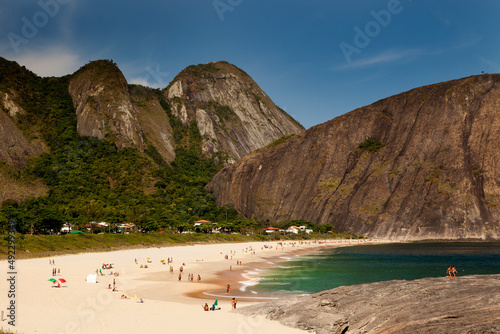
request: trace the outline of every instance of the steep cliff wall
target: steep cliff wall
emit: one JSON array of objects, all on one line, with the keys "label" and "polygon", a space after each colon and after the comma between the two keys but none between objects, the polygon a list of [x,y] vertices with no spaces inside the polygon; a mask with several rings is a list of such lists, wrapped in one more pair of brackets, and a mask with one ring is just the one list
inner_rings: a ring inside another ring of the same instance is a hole
[{"label": "steep cliff wall", "polygon": [[301,132],[304,128],[275,105],[270,99],[246,73],[234,66],[225,62],[210,63],[203,65],[191,66],[182,71],[163,92],[162,96],[156,94],[150,89],[133,85],[129,91],[125,78],[116,65],[109,61],[102,60],[89,63],[71,76],[69,90],[75,106],[78,119],[78,134],[85,136],[91,136],[114,141],[119,148],[135,146],[142,150],[147,147],[144,139],[154,146],[168,163],[175,158],[175,140],[174,131],[168,115],[160,103],[163,98],[169,105],[173,116],[181,121],[186,128],[196,124],[202,136],[202,152],[210,158],[220,153],[228,163],[232,163],[251,151],[284,136]]},{"label": "steep cliff wall", "polygon": [[142,128],[144,137],[149,144],[155,147],[158,152],[166,162],[172,162],[175,158],[175,142],[172,128],[168,117],[165,111],[160,104],[158,97],[151,89],[144,87],[135,85],[131,85],[130,89],[130,93],[133,105],[137,113],[137,119]]},{"label": "steep cliff wall", "polygon": [[369,106],[361,108],[310,129],[304,133],[289,139],[276,147],[261,150],[222,170],[206,187],[215,194],[219,206],[232,203],[243,215],[276,221],[303,218],[319,223],[330,223],[340,229],[369,236],[402,239],[500,238],[500,104],[500,74],[471,77],[419,88],[379,101]]},{"label": "steep cliff wall", "polygon": [[14,94],[10,93],[0,92],[0,160],[19,168],[25,168],[29,157],[37,155],[41,153],[45,147],[41,141],[31,138],[21,131],[16,124],[17,116],[24,114],[24,110],[15,102]]},{"label": "steep cliff wall", "polygon": [[119,148],[135,146],[142,150],[144,146],[141,127],[137,119],[137,112],[133,106],[128,90],[126,79],[116,65],[106,59],[92,62],[83,67],[73,75],[70,81],[69,88],[76,110],[78,121],[77,129],[79,134],[83,136],[90,136],[114,141]]},{"label": "steep cliff wall", "polygon": [[272,101],[246,73],[237,67],[226,62],[216,62],[202,65],[191,66],[179,73],[164,91],[164,97],[170,103],[173,113],[186,125],[196,122],[203,138],[202,148],[204,153],[210,156],[222,151],[227,155],[229,164],[234,162],[250,152],[282,137],[303,132],[303,127],[275,105]]}]

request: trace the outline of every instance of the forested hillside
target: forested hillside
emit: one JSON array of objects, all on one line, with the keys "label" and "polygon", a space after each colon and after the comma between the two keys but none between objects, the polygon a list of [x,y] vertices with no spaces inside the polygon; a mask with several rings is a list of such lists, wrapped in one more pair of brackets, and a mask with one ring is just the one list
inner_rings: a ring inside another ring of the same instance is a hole
[{"label": "forested hillside", "polygon": [[[91,221],[106,221],[112,223],[131,222],[147,230],[154,230],[175,227],[192,226],[192,221],[199,219],[234,222],[237,218],[235,209],[217,207],[211,195],[203,188],[221,167],[223,162],[218,158],[219,164],[201,154],[201,137],[195,120],[187,127],[172,115],[169,104],[163,99],[160,91],[143,87],[139,88],[157,97],[170,120],[176,144],[175,159],[169,164],[164,161],[153,145],[149,145],[144,151],[131,147],[118,149],[112,138],[101,139],[79,135],[77,131],[77,114],[67,86],[72,76],[57,78],[41,78],[15,63],[0,58],[0,91],[11,97],[23,112],[8,116],[26,137],[44,143],[44,152],[30,157],[25,168],[18,168],[2,163],[0,167],[3,176],[2,192],[8,195],[14,184],[24,184],[27,200],[19,200],[20,195],[13,198],[3,198],[0,220],[4,231],[10,218],[15,221],[19,232],[46,233],[59,230],[65,221],[80,226]],[[137,86],[128,86],[129,90],[138,90]],[[4,106],[0,112],[9,113]]]}]

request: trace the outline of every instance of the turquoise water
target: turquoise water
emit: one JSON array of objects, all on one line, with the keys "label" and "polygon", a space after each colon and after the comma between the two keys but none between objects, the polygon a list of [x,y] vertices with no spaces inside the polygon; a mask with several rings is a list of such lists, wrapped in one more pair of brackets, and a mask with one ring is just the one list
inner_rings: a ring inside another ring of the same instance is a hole
[{"label": "turquoise water", "polygon": [[293,258],[289,261],[277,263],[272,269],[266,271],[259,283],[251,288],[254,294],[296,294],[313,293],[341,286],[399,279],[410,280],[428,277],[445,277],[448,266],[455,265],[458,272],[458,276],[484,274],[500,274],[500,242],[468,243],[462,242],[442,243],[432,243],[391,244],[383,245],[370,245],[343,247],[321,251],[320,253]]}]

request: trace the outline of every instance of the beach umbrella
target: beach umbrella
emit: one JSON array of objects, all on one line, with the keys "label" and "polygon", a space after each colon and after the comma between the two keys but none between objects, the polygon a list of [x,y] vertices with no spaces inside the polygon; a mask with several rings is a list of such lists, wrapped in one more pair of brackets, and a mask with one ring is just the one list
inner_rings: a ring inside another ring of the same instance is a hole
[{"label": "beach umbrella", "polygon": [[54,283],[55,282],[57,281],[53,278],[51,278],[47,280],[50,281]]},{"label": "beach umbrella", "polygon": [[147,257],[147,259],[150,259],[150,257]]},{"label": "beach umbrella", "polygon": [[213,305],[216,306],[218,305],[218,300],[216,299]]},{"label": "beach umbrella", "polygon": [[65,279],[61,278],[58,280],[62,283],[66,283],[67,281]]},{"label": "beach umbrella", "polygon": [[115,263],[111,262],[108,264],[115,265],[113,264]]}]

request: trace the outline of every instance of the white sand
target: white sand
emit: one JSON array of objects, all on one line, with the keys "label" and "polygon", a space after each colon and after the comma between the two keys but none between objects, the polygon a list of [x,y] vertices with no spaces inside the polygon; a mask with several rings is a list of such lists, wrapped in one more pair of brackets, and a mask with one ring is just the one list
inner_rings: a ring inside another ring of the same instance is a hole
[{"label": "white sand", "polygon": [[[204,312],[200,306],[206,302],[211,305],[215,298],[208,296],[202,300],[185,295],[194,292],[225,289],[225,280],[233,279],[234,287],[241,278],[235,278],[247,263],[263,261],[270,256],[278,258],[300,249],[317,250],[318,244],[277,247],[277,242],[248,243],[183,246],[127,250],[101,253],[86,253],[54,257],[55,265],[49,265],[49,258],[16,260],[17,275],[15,304],[16,308],[15,327],[8,325],[9,319],[0,322],[0,328],[20,333],[157,333],[201,333],[306,333],[303,331],[287,327],[276,322],[261,318],[248,318],[231,311],[230,297],[219,297],[220,311]],[[6,312],[12,298],[6,298],[9,290],[7,261],[1,261],[0,266],[6,278],[0,281],[0,309]],[[98,284],[85,283],[88,274],[95,274],[102,264],[114,262],[114,269],[102,271],[106,276],[98,276]],[[60,288],[52,287],[52,267],[60,268],[61,274],[57,278],[63,278],[68,281]],[[173,257],[174,274],[169,273],[169,265],[162,265],[159,260]],[[238,308],[250,303],[238,297],[238,289],[230,294],[238,298]],[[217,272],[228,271],[231,264],[233,269],[232,276],[218,277]],[[179,268],[185,262],[182,282],[177,281]],[[106,289],[116,279],[117,292]],[[187,273],[194,273],[194,282],[187,282]],[[118,277],[107,275],[112,271],[121,273]],[[233,258],[226,260],[225,255],[231,256],[231,251],[235,251]],[[128,295],[131,299],[119,299],[122,294]],[[244,250],[252,246],[256,254]],[[143,299],[144,303],[137,302],[133,296]],[[203,278],[201,282],[195,281],[198,274]],[[140,264],[148,264],[149,268],[139,268]],[[243,261],[243,266],[237,266],[235,261]],[[151,258],[152,263],[147,263],[147,257]],[[263,248],[264,244],[274,248]],[[135,265],[134,258],[140,263]]]}]

